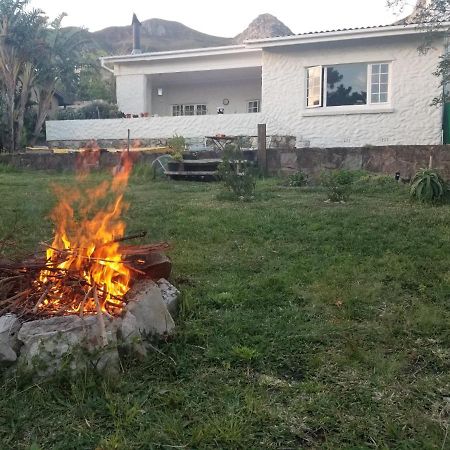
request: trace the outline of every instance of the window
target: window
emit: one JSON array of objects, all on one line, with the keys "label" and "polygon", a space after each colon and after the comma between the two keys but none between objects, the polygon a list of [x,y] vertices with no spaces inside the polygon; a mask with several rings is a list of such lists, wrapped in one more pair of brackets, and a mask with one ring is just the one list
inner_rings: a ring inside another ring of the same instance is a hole
[{"label": "window", "polygon": [[308,69],[307,76],[307,107],[315,107],[322,106],[322,91],[323,69],[320,65],[319,67],[313,67]]},{"label": "window", "polygon": [[260,101],[258,100],[253,100],[248,102],[248,113],[256,113],[260,112]]},{"label": "window", "polygon": [[389,64],[371,64],[371,103],[388,103],[389,78]]},{"label": "window", "polygon": [[207,106],[204,104],[198,104],[200,105],[196,105],[196,115],[206,115],[207,113]]},{"label": "window", "polygon": [[184,108],[184,115],[187,116],[191,116],[195,115],[195,105],[185,105]]},{"label": "window", "polygon": [[206,104],[192,104],[184,105],[181,104],[177,105],[172,105],[172,116],[186,116],[203,115],[207,115],[207,108]]},{"label": "window", "polygon": [[173,105],[172,108],[172,116],[179,116],[183,115],[183,105]]},{"label": "window", "polygon": [[390,65],[386,63],[366,64],[368,63],[354,63],[329,66],[318,66],[307,68],[307,107],[311,108],[316,107],[353,106],[385,103],[389,103],[389,73]]}]

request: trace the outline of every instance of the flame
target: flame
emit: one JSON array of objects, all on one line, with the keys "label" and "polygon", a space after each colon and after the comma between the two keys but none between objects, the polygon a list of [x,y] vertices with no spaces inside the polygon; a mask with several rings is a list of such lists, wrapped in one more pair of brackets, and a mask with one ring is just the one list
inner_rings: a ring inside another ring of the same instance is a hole
[{"label": "flame", "polygon": [[[120,164],[115,168],[112,180],[105,181],[94,187],[85,187],[86,171],[82,170],[83,177],[78,178],[79,186],[75,189],[58,186],[54,189],[58,199],[57,205],[51,213],[51,217],[55,225],[55,235],[52,243],[46,251],[47,267],[41,271],[38,282],[46,286],[44,298],[38,306],[38,310],[54,314],[96,314],[101,310],[105,314],[118,315],[125,304],[123,298],[130,288],[131,271],[122,257],[117,240],[124,236],[125,224],[120,217],[127,207],[122,198],[132,169],[132,162],[128,154],[123,151]],[[95,164],[95,154],[99,155],[98,149],[84,153],[78,168],[85,168]]]}]

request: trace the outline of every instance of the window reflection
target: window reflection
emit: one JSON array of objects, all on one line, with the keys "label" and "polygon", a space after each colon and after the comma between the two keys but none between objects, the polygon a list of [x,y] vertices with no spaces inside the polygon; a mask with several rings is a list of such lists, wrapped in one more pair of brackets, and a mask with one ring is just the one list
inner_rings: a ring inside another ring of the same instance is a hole
[{"label": "window reflection", "polygon": [[367,64],[344,64],[344,65],[327,66],[326,106],[360,105],[367,104]]}]

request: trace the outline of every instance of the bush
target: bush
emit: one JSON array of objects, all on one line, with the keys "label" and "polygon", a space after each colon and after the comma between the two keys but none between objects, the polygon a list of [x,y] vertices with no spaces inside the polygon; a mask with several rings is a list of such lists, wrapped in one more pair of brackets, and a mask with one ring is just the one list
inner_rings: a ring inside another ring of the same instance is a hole
[{"label": "bush", "polygon": [[117,105],[101,101],[97,101],[85,106],[78,109],[73,108],[69,108],[59,111],[57,116],[57,120],[76,120],[99,119],[103,119],[120,118],[125,117],[123,113],[119,111]]},{"label": "bush", "polygon": [[333,171],[323,172],[321,176],[321,182],[327,189],[328,200],[332,202],[343,202],[348,200],[352,189],[352,185],[355,179],[355,175],[353,172],[346,170],[335,170]]},{"label": "bush", "polygon": [[378,192],[391,192],[399,190],[400,185],[393,176],[386,175],[382,174],[366,174],[357,179],[354,184],[354,191],[363,193]]},{"label": "bush", "polygon": [[306,186],[308,183],[308,175],[302,171],[299,171],[289,176],[287,182],[288,186],[293,187],[299,187]]},{"label": "bush", "polygon": [[255,169],[249,161],[244,160],[243,154],[238,144],[229,144],[225,149],[223,161],[219,166],[219,176],[226,188],[233,193],[236,198],[247,201],[253,199],[256,186],[256,176]]},{"label": "bush", "polygon": [[182,136],[178,135],[174,135],[172,138],[168,139],[167,144],[172,150],[173,151],[172,156],[173,159],[179,161],[183,160],[183,152],[185,151],[186,147],[186,139]]},{"label": "bush", "polygon": [[410,194],[412,199],[427,203],[436,203],[440,201],[444,198],[446,187],[444,181],[437,171],[433,169],[420,169],[416,174],[411,181]]}]

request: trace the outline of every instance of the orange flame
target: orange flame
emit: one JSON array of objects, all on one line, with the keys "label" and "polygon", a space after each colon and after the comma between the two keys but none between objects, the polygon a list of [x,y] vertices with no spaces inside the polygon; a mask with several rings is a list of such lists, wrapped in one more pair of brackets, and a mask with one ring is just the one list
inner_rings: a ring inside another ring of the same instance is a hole
[{"label": "orange flame", "polygon": [[[80,187],[68,192],[67,188],[55,187],[58,203],[52,212],[51,217],[55,225],[55,235],[52,245],[46,250],[47,268],[40,273],[39,282],[46,286],[46,296],[39,306],[39,310],[57,314],[95,314],[101,309],[105,313],[113,315],[120,313],[124,305],[123,297],[128,292],[132,273],[121,256],[118,240],[125,235],[125,224],[120,217],[127,207],[122,200],[132,168],[132,161],[127,153],[122,153],[121,163],[115,169],[113,179],[102,183],[95,187],[83,187],[79,178]],[[92,163],[93,152],[85,152],[82,161]],[[87,165],[82,163],[79,167]]]}]

